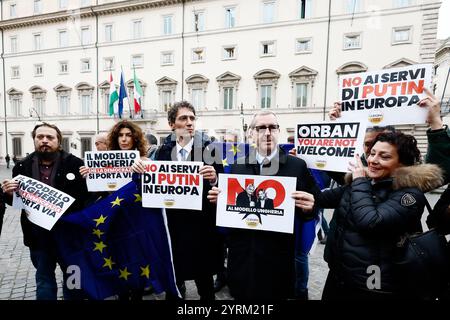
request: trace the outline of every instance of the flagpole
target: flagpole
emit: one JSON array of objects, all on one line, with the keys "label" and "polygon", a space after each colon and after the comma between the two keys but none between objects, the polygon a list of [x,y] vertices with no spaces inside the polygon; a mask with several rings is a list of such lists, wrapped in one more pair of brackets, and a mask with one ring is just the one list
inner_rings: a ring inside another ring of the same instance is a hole
[{"label": "flagpole", "polygon": [[[128,96],[127,100],[128,102],[130,115],[130,119],[134,118],[132,116],[132,111],[130,101],[130,97]],[[133,65],[133,71],[134,69],[134,63]]]}]

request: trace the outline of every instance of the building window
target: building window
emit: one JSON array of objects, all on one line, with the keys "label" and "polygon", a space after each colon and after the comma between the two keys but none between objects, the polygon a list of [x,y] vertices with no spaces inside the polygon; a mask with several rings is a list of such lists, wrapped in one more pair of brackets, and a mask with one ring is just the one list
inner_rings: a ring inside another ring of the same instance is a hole
[{"label": "building window", "polygon": [[68,0],[59,0],[59,9],[66,9],[68,6]]},{"label": "building window", "polygon": [[83,7],[91,5],[91,0],[80,0],[80,7]]},{"label": "building window", "polygon": [[113,39],[113,25],[111,24],[107,24],[104,26],[105,36],[105,42],[111,42]]},{"label": "building window", "polygon": [[311,16],[311,0],[300,0],[299,3],[299,18],[301,19],[310,18]]},{"label": "building window", "polygon": [[411,5],[411,0],[393,0],[393,7],[396,8],[406,7]]},{"label": "building window", "polygon": [[17,53],[18,51],[18,41],[17,36],[12,36],[14,37],[10,37],[10,49],[11,53]]},{"label": "building window", "polygon": [[261,107],[262,109],[271,107],[272,93],[272,85],[261,85]]},{"label": "building window", "polygon": [[361,47],[361,35],[359,34],[347,34],[349,35],[344,35],[344,50],[351,49],[360,49]]},{"label": "building window", "polygon": [[412,38],[411,33],[411,27],[397,27],[393,29],[392,43],[394,44],[411,43]]},{"label": "building window", "polygon": [[195,63],[200,63],[205,61],[205,55],[204,48],[196,48],[192,49],[192,62]]},{"label": "building window", "polygon": [[203,95],[203,89],[192,89],[192,96],[191,101],[193,105],[196,110],[200,110],[200,109],[204,108]]},{"label": "building window", "polygon": [[39,33],[35,33],[37,34],[33,34],[33,50],[40,50],[41,48],[41,34]]},{"label": "building window", "polygon": [[81,137],[80,142],[81,140],[81,156],[83,159],[86,151],[91,151],[92,149],[92,141],[91,137]]},{"label": "building window", "polygon": [[64,151],[69,152],[70,152],[70,142],[68,137],[63,137],[62,139],[61,146]]},{"label": "building window", "polygon": [[36,14],[40,14],[42,11],[42,1],[40,0],[34,0],[34,9],[33,13]]},{"label": "building window", "polygon": [[114,70],[115,65],[114,64],[114,57],[108,57],[104,58],[104,71],[109,71]]},{"label": "building window", "polygon": [[236,46],[225,46],[223,49],[223,59],[226,60],[231,60],[236,59]]},{"label": "building window", "polygon": [[82,94],[81,97],[81,114],[84,115],[89,115],[91,112],[91,94]]},{"label": "building window", "polygon": [[69,113],[69,96],[67,95],[59,95],[58,97],[59,111],[60,115],[68,115]]},{"label": "building window", "polygon": [[44,97],[35,97],[34,102],[34,107],[35,109],[37,114],[41,117],[44,115],[45,107],[45,102]]},{"label": "building window", "polygon": [[223,88],[224,94],[224,108],[225,110],[229,110],[233,109],[233,101],[234,91],[234,87],[225,87]]},{"label": "building window", "polygon": [[91,70],[90,59],[81,59],[81,72],[90,72]]},{"label": "building window", "polygon": [[34,67],[34,76],[43,76],[43,64],[35,64]]},{"label": "building window", "polygon": [[163,16],[163,35],[171,35],[172,33],[172,20],[173,16],[171,15],[166,15],[168,16]]},{"label": "building window", "polygon": [[272,23],[274,20],[275,2],[264,2],[263,5],[263,23]]},{"label": "building window", "polygon": [[174,56],[173,51],[169,51],[165,52],[162,52],[161,55],[161,65],[165,66],[166,65],[173,65],[174,63]]},{"label": "building window", "polygon": [[261,57],[271,56],[275,56],[275,41],[268,41],[264,42],[261,42]]},{"label": "building window", "polygon": [[308,96],[308,90],[307,92],[308,87],[306,83],[297,83],[296,86],[296,107],[305,107],[307,106]]},{"label": "building window", "polygon": [[227,28],[231,28],[235,27],[236,19],[236,12],[235,7],[227,7],[229,8],[225,8],[225,27]]},{"label": "building window", "polygon": [[103,95],[104,114],[109,115],[110,110],[109,106],[110,94],[108,91],[109,90],[104,90]]},{"label": "building window", "polygon": [[69,45],[68,40],[68,34],[67,30],[60,30],[59,33],[59,48],[66,47]]},{"label": "building window", "polygon": [[62,74],[67,74],[68,72],[68,62],[66,61],[60,61],[59,64],[59,73]]},{"label": "building window", "polygon": [[133,39],[138,39],[142,37],[142,20],[134,20],[133,23]]},{"label": "building window", "polygon": [[344,4],[345,8],[344,7],[345,13],[350,14],[354,13],[361,12],[362,8],[361,4],[361,0],[344,0]]},{"label": "building window", "polygon": [[194,22],[193,28],[194,32],[204,31],[205,29],[205,15],[203,11],[197,11],[199,12],[194,12],[193,20]]},{"label": "building window", "polygon": [[9,5],[11,6],[9,7],[10,9],[9,14],[10,12],[10,18],[15,18],[17,15],[17,10],[16,12],[17,6],[15,3],[13,3]]},{"label": "building window", "polygon": [[20,137],[13,137],[12,140],[13,151],[13,155],[14,155],[18,157],[22,157],[22,138]]},{"label": "building window", "polygon": [[312,51],[312,42],[311,38],[304,38],[300,39],[297,39],[296,42],[296,53],[311,53]]},{"label": "building window", "polygon": [[144,58],[142,54],[138,54],[136,55],[132,55],[131,60],[131,66],[134,68],[142,68],[144,63]]},{"label": "building window", "polygon": [[21,109],[22,101],[21,97],[17,96],[13,97],[10,101],[11,103],[11,112],[13,117],[17,117],[22,116],[22,111]]},{"label": "building window", "polygon": [[163,90],[162,93],[162,102],[163,112],[167,112],[170,107],[172,106],[173,102],[173,92],[170,90]]},{"label": "building window", "polygon": [[11,69],[11,77],[12,79],[16,79],[20,78],[20,70],[19,66],[12,66]]},{"label": "building window", "polygon": [[81,45],[87,45],[91,43],[91,40],[90,27],[86,26],[88,27],[82,27],[81,30]]}]

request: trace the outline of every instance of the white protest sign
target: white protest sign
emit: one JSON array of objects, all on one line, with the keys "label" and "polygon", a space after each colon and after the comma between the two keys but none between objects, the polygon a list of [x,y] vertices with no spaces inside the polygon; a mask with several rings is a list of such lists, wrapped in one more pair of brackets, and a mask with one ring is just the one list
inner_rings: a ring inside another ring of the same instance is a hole
[{"label": "white protest sign", "polygon": [[363,144],[366,128],[366,124],[357,122],[336,122],[319,122],[312,124],[298,124],[296,134],[295,147],[297,156],[304,160],[309,168],[329,171],[348,172],[349,161],[354,161],[355,155],[357,154],[361,155],[363,151]]},{"label": "white protest sign", "polygon": [[73,197],[61,191],[34,179],[22,175],[18,175],[13,179],[20,182],[18,191],[14,192],[14,197],[13,201],[15,208],[24,209],[27,213],[27,217],[31,222],[48,230],[51,230],[54,225],[75,200]]},{"label": "white protest sign", "polygon": [[202,210],[203,177],[199,173],[200,168],[204,165],[202,162],[159,161],[144,161],[145,172],[142,176],[142,206],[153,208],[172,208],[185,209]]},{"label": "white protest sign", "polygon": [[422,108],[417,105],[418,101],[425,95],[423,89],[431,87],[432,64],[421,64],[398,68],[381,70],[372,72],[348,74],[339,77],[339,94],[342,105],[342,121],[350,122],[351,121],[369,122],[369,126],[381,126],[399,124],[418,124],[426,122],[427,112],[427,108]]},{"label": "white protest sign", "polygon": [[240,228],[244,229],[273,231],[287,233],[293,233],[294,221],[295,201],[291,196],[296,188],[296,178],[292,177],[264,176],[249,175],[219,174],[219,187],[220,191],[217,201],[217,207],[216,226]]},{"label": "white protest sign", "polygon": [[89,172],[86,180],[88,191],[116,191],[131,181],[133,172],[131,167],[135,160],[139,158],[139,152],[137,151],[121,150],[123,151],[103,151],[99,152],[91,151],[85,153],[85,166],[89,168]]}]

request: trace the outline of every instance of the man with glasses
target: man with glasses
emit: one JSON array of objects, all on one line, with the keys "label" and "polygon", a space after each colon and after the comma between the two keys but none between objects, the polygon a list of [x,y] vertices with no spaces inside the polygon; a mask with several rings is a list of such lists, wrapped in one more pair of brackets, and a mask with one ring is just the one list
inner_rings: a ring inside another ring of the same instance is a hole
[{"label": "man with glasses", "polygon": [[[295,275],[295,245],[297,234],[291,234],[257,230],[230,228],[227,237],[227,243],[229,247],[228,274],[228,283],[231,295],[240,300],[258,299],[265,300],[280,300],[294,297]],[[313,219],[314,194],[319,191],[303,160],[289,155],[277,146],[280,130],[276,115],[270,111],[256,113],[250,125],[251,134],[256,146],[245,159],[245,163],[239,159],[236,163],[231,165],[231,173],[236,174],[297,177],[296,190],[291,196],[295,199],[295,213],[298,219]],[[214,186],[207,197],[211,202],[215,203],[220,190]]]},{"label": "man with glasses", "polygon": [[[201,300],[215,300],[213,275],[217,273],[221,266],[222,245],[216,232],[215,221],[215,213],[212,206],[206,198],[208,190],[217,183],[217,176],[215,167],[211,165],[204,165],[199,172],[205,178],[202,211],[182,209],[167,209],[167,218],[172,244],[173,260],[178,287],[183,291],[184,280],[194,280]],[[195,108],[188,102],[182,101],[174,104],[168,111],[168,122],[172,132],[156,152],[154,160],[175,161],[201,161],[206,162],[203,155],[205,150],[211,142],[207,136],[200,132],[195,132],[196,118]],[[143,166],[138,162],[136,166],[138,172],[143,172]]]}]

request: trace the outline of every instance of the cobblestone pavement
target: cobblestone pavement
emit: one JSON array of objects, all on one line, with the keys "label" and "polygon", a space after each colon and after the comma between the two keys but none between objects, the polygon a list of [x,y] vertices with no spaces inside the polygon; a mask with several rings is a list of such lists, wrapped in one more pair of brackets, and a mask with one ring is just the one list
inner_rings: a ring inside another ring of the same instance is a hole
[{"label": "cobblestone pavement", "polygon": [[[20,216],[19,211],[8,207],[4,219],[2,232],[0,238],[0,300],[34,300],[36,291],[34,275],[35,270],[31,263],[29,255],[29,250],[23,244],[23,239],[20,224]],[[310,270],[309,281],[309,298],[313,300],[320,300],[328,269],[323,259],[323,253],[324,245],[317,244],[316,248],[310,255],[309,266]],[[193,281],[186,281],[186,299],[191,300],[199,298],[196,292],[195,286]],[[227,287],[226,287],[216,294],[217,300],[224,300],[231,299]],[[0,165],[0,181],[11,176],[11,171]],[[62,300],[62,291],[61,289],[62,277],[61,271],[58,267],[57,278],[59,285],[58,298]],[[144,299],[149,300],[159,300],[164,299],[164,294],[159,295],[151,294],[145,296]],[[438,195],[432,195],[428,197],[432,206],[437,201]],[[331,210],[326,210],[325,215],[329,222],[331,215]]]}]

